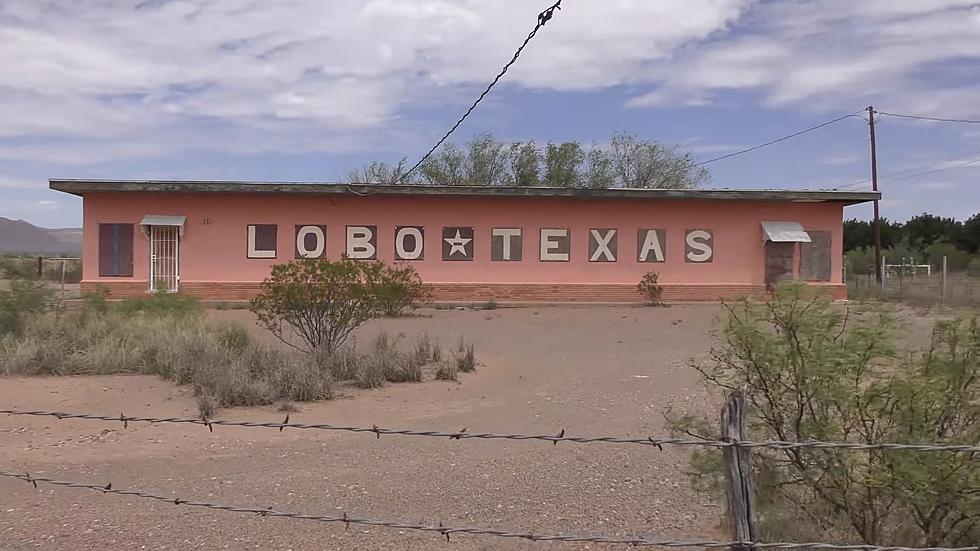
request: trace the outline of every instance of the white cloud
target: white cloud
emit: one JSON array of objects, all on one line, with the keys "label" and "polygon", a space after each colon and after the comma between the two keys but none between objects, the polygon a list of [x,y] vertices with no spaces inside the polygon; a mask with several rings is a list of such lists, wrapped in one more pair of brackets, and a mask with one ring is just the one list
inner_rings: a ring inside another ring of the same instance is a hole
[{"label": "white cloud", "polygon": [[980,90],[975,78],[960,86],[951,85],[935,75],[924,76],[922,72],[941,71],[942,63],[980,61],[980,8],[974,0],[826,0],[818,1],[793,0],[760,4],[739,22],[739,33],[723,33],[699,48],[690,48],[652,70],[655,88],[630,100],[630,106],[662,105],[683,102],[687,97],[709,102],[717,92],[729,89],[758,90],[769,104],[802,106],[814,110],[852,109],[872,100],[888,104],[889,109],[928,114],[933,113],[980,114],[980,105],[975,100]]},{"label": "white cloud", "polygon": [[5,177],[0,174],[0,188],[21,189],[36,188],[41,179],[36,181],[22,178]]},{"label": "white cloud", "polygon": [[743,149],[746,147],[742,145],[715,143],[705,143],[702,137],[694,137],[683,140],[677,144],[682,151],[687,151],[694,154],[726,153]]},{"label": "white cloud", "polygon": [[[0,160],[86,166],[120,159],[162,157],[190,149],[247,154],[274,151],[339,153],[416,145],[419,120],[409,108],[443,109],[450,121],[512,54],[546,2],[455,0],[283,0],[247,3],[237,0],[101,0],[97,2],[29,1],[0,3],[0,140]],[[970,77],[955,85],[918,74],[948,61],[980,60],[980,11],[975,0],[789,0],[778,2],[743,0],[619,0],[612,2],[570,2],[544,27],[503,81],[502,86],[565,91],[600,89],[620,85],[639,91],[628,106],[701,106],[712,102],[725,90],[750,90],[770,104],[838,111],[881,99],[891,110],[980,116],[980,84]],[[692,144],[698,153],[732,151],[736,145]]]},{"label": "white cloud", "polygon": [[850,154],[844,154],[842,155],[837,155],[826,157],[819,160],[820,164],[832,166],[837,166],[854,164],[867,161],[867,156],[862,156]]},{"label": "white cloud", "polygon": [[[0,75],[2,131],[7,135],[41,134],[116,135],[178,123],[196,117],[214,117],[246,125],[286,119],[312,120],[322,127],[341,130],[380,126],[396,117],[400,108],[440,88],[486,82],[500,67],[531,26],[540,7],[524,1],[491,2],[436,0],[351,2],[343,0],[289,0],[246,4],[231,0],[183,0],[134,3],[124,0],[79,4],[40,0],[0,5],[0,66],[15,68]],[[642,80],[644,64],[665,57],[682,44],[704,38],[735,20],[750,0],[676,0],[653,2],[634,0],[615,3],[578,3],[557,14],[507,77],[508,84],[555,89],[589,89]]]}]

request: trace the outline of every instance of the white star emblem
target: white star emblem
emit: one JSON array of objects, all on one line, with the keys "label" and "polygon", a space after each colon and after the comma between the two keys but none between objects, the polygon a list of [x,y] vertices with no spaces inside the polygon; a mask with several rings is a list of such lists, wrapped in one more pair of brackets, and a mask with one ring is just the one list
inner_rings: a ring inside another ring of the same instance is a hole
[{"label": "white star emblem", "polygon": [[451,245],[451,248],[448,256],[452,256],[458,252],[465,257],[466,255],[465,245],[473,240],[470,238],[462,238],[461,235],[460,230],[457,229],[454,238],[444,238],[445,242]]}]

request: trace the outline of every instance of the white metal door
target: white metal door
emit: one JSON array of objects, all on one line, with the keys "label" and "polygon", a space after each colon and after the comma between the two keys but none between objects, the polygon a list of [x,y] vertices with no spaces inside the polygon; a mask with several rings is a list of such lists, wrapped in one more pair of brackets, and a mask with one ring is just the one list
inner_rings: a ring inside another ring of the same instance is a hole
[{"label": "white metal door", "polygon": [[179,287],[179,234],[177,226],[150,226],[150,268],[149,287],[150,291],[171,292],[177,292]]}]

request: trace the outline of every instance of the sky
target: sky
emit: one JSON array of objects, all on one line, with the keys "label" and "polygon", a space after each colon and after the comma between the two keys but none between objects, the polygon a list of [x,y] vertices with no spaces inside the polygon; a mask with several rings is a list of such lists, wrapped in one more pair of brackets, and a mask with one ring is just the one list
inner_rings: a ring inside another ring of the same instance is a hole
[{"label": "sky", "polygon": [[[46,189],[48,178],[336,181],[371,160],[414,162],[449,128],[511,56],[549,1],[505,0],[1,0],[0,11],[0,215],[52,228],[81,224],[81,199]],[[563,0],[561,11],[541,30],[503,80],[452,137],[458,144],[487,131],[500,140],[575,141],[603,146],[615,131],[676,145],[702,161],[777,138],[872,105],[879,111],[980,120],[980,0]],[[980,124],[937,123],[881,116],[876,122],[882,215],[900,221],[925,211],[964,219],[980,211]],[[758,151],[711,163],[711,188],[870,189],[868,121],[852,117]],[[870,205],[848,207],[845,217],[869,217]]]}]

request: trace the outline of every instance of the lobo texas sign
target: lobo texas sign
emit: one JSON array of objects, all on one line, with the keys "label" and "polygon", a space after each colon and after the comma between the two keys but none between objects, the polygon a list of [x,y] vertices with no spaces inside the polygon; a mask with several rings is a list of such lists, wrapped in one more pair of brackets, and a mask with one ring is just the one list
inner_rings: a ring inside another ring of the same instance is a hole
[{"label": "lobo texas sign", "polygon": [[[566,228],[540,228],[532,234],[533,245],[527,248],[536,252],[538,260],[545,262],[568,262],[572,257],[572,239],[588,239],[588,262],[615,262],[621,259],[639,262],[665,262],[668,254],[666,247],[667,230],[655,228],[643,228],[636,230],[636,246],[627,251],[620,248],[621,239],[620,230],[613,228],[592,228],[579,237]],[[484,235],[478,235],[473,227],[454,226],[441,228],[440,247],[437,251],[443,261],[473,261],[478,247],[489,247],[490,261],[509,262],[522,261],[525,257],[525,232],[522,228],[508,227],[493,227]],[[425,240],[426,227],[420,226],[396,226],[382,233],[376,225],[356,226],[345,226],[344,238],[344,253],[348,258],[374,260],[378,259],[378,240],[388,238],[394,242],[394,261],[418,261],[426,259]],[[322,258],[326,256],[327,229],[326,225],[295,225],[294,230],[294,257],[299,258]],[[247,225],[247,258],[270,259],[277,258],[278,226],[273,224]],[[713,257],[713,232],[705,229],[689,229],[684,232],[684,261],[698,263],[711,262]]]}]

